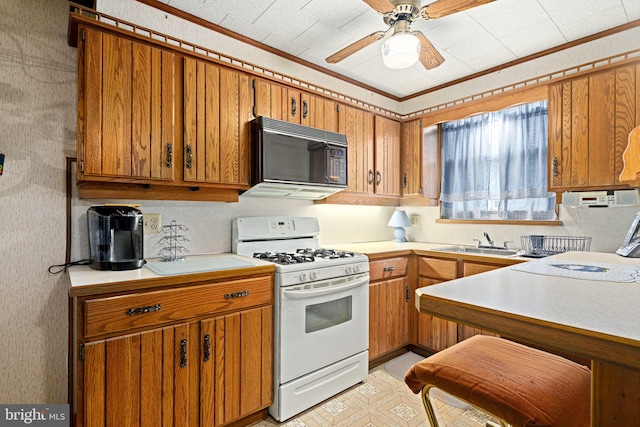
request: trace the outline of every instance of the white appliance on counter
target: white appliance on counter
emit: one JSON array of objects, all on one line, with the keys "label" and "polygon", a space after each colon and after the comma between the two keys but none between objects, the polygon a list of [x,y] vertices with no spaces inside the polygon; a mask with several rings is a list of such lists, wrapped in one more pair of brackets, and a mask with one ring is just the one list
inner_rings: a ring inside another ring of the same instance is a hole
[{"label": "white appliance on counter", "polygon": [[637,188],[630,190],[610,190],[594,191],[572,192],[564,192],[562,196],[562,203],[564,206],[577,207],[596,207],[600,208],[604,207],[627,206],[631,206],[640,204],[640,194]]},{"label": "white appliance on counter", "polygon": [[275,281],[274,346],[274,402],[268,412],[279,421],[283,421],[364,380],[368,373],[368,358],[369,266],[367,257],[361,254],[318,248],[319,223],[315,217],[250,217],[233,219],[232,238],[232,251],[240,255],[262,259],[276,263]]}]

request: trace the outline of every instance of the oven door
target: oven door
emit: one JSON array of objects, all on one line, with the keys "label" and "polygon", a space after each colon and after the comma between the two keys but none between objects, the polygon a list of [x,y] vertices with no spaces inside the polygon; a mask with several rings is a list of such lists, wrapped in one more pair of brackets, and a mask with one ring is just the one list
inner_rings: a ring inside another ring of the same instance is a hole
[{"label": "oven door", "polygon": [[363,273],[345,277],[280,288],[279,339],[279,383],[282,384],[368,349],[369,273]]}]

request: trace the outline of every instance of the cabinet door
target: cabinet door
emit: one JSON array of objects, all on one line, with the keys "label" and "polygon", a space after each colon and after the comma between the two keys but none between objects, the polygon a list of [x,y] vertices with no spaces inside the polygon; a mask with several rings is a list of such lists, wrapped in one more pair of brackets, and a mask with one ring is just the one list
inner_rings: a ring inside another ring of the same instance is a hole
[{"label": "cabinet door", "polygon": [[422,185],[421,181],[422,173],[422,131],[421,120],[416,120],[402,123],[402,163],[401,167],[402,179],[402,193],[403,197],[420,197],[422,194]]},{"label": "cabinet door", "polygon": [[626,188],[625,184],[618,180],[624,166],[622,155],[627,144],[628,134],[637,124],[637,66],[629,65],[551,85],[549,91],[549,188],[553,191],[613,188]]},{"label": "cabinet door", "polygon": [[224,67],[186,57],[184,63],[184,180],[205,183],[249,184],[249,153],[250,135],[249,122],[251,118],[249,80],[248,75]]},{"label": "cabinet door", "polygon": [[85,35],[79,55],[78,138],[78,156],[80,164],[79,180],[103,180],[107,178],[126,178],[145,181],[173,180],[173,151],[175,147],[174,130],[175,56],[171,52],[91,29],[82,29]]},{"label": "cabinet door", "polygon": [[370,284],[369,341],[369,359],[372,360],[379,356],[400,348],[408,344],[409,340],[409,304],[407,300],[408,292],[408,280],[404,278],[398,278]]},{"label": "cabinet door", "polygon": [[[458,327],[457,323],[428,315],[423,313],[419,313],[418,318],[418,345],[435,351],[439,351],[452,346],[457,343]],[[441,281],[425,278],[418,278],[418,287],[424,287],[439,283]]]},{"label": "cabinet door", "polygon": [[356,108],[346,105],[339,105],[338,132],[345,134],[348,142],[348,190],[354,192],[373,193],[374,173],[374,142],[373,138],[374,124],[374,119],[372,114]]},{"label": "cabinet door", "polygon": [[301,124],[307,126],[334,132],[338,131],[337,126],[338,120],[336,107],[337,103],[331,100],[305,92],[301,92]]},{"label": "cabinet door", "polygon": [[189,343],[190,327],[186,323],[175,326],[88,343],[84,347],[84,360],[81,364],[82,379],[78,407],[84,409],[84,414],[78,414],[77,424],[88,427],[99,426],[187,426],[197,421],[197,413],[192,413],[189,400],[189,391],[192,381],[189,368],[195,359]]},{"label": "cabinet door", "polygon": [[385,195],[400,196],[401,192],[400,173],[400,123],[380,116],[375,116],[375,123],[375,193]]},{"label": "cabinet door", "polygon": [[200,390],[201,426],[218,426],[238,419],[251,414],[270,405],[273,400],[273,324],[272,307],[268,306],[225,315],[201,322],[201,375]]}]

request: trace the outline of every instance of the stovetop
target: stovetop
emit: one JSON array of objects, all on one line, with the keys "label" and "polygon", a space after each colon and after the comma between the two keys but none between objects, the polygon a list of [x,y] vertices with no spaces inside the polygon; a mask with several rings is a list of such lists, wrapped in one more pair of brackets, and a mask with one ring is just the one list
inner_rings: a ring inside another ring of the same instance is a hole
[{"label": "stovetop", "polygon": [[304,248],[302,249],[298,249],[294,252],[288,252],[284,251],[278,252],[257,252],[253,254],[253,257],[259,259],[275,263],[281,265],[297,264],[304,263],[320,262],[330,260],[346,258],[356,258],[356,254],[352,252],[321,248]]}]

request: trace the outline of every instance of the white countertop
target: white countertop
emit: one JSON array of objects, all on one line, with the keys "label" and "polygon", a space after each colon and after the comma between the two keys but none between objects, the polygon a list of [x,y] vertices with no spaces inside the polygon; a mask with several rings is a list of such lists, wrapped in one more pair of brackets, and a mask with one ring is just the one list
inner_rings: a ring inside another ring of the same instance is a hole
[{"label": "white countertop", "polygon": [[[517,271],[517,265],[418,289],[418,294],[430,297],[435,297],[509,315],[519,316],[572,328],[640,341],[640,282],[620,282],[580,279]],[[569,263],[587,262],[640,267],[640,259],[625,258],[612,253],[578,252],[567,252],[540,260]],[[527,267],[535,266],[534,260]]]},{"label": "white countertop", "polygon": [[[116,271],[107,270],[103,271],[93,269],[88,266],[73,266],[68,269],[68,273],[70,280],[70,291],[78,291],[79,289],[98,285],[106,285],[116,283],[131,282],[166,278],[167,276],[158,274],[145,266],[141,268],[132,270]],[[239,263],[248,264],[246,268],[262,266],[274,266],[270,262],[229,253],[220,253],[216,254],[206,254],[189,256],[188,259],[199,260],[210,259],[213,261],[227,259],[237,260]],[[227,268],[218,269],[213,268],[208,272],[213,272],[223,270],[227,270]],[[154,258],[146,260],[150,262],[158,261],[159,259]],[[235,270],[241,270],[244,267],[240,267]]]}]

